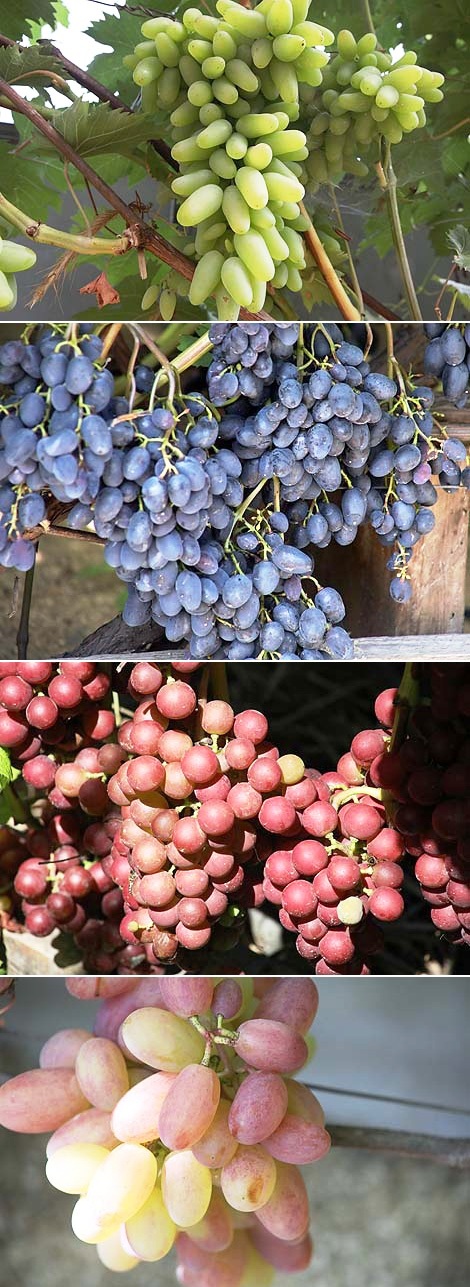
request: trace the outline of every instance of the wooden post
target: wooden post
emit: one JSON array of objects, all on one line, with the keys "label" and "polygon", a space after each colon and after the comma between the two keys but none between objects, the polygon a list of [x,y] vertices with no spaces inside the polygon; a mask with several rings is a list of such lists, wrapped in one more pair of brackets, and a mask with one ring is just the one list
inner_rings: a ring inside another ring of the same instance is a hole
[{"label": "wooden post", "polygon": [[347,610],[346,625],[353,637],[451,634],[463,632],[465,605],[465,587],[470,499],[468,493],[461,489],[453,494],[441,492],[435,509],[436,525],[432,532],[423,538],[414,551],[410,566],[413,596],[406,605],[397,604],[390,598],[389,587],[392,574],[385,568],[390,550],[383,548],[370,527],[361,528],[353,545],[342,548],[332,543],[326,551],[316,551],[315,574],[322,584],[333,585],[343,596]]}]

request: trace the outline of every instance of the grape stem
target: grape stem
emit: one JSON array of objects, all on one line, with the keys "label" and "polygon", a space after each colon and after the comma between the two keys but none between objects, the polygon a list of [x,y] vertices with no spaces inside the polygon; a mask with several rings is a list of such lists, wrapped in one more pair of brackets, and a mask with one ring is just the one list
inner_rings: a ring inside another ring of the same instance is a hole
[{"label": "grape stem", "polygon": [[397,177],[393,167],[391,156],[391,146],[388,141],[384,141],[382,161],[377,164],[376,169],[379,185],[386,198],[390,226],[404,291],[411,317],[414,320],[422,322],[422,315],[415,288],[407,253],[400,217],[397,196]]},{"label": "grape stem", "polygon": [[415,677],[415,665],[409,662],[405,664],[403,675],[398,691],[396,702],[396,711],[389,748],[389,753],[393,753],[403,742],[409,719],[410,711],[416,706],[419,695],[419,683]]},{"label": "grape stem", "polygon": [[361,315],[349,298],[329,258],[313,225],[303,202],[300,202],[300,209],[308,224],[304,234],[305,239],[335,302],[337,304],[343,318],[350,321],[361,321]]},{"label": "grape stem", "polygon": [[345,248],[349,266],[349,271],[354,291],[362,318],[365,314],[364,301],[350,246],[350,240],[345,230],[341,212],[336,196],[334,185],[330,182],[328,186],[337,224],[344,240]]}]

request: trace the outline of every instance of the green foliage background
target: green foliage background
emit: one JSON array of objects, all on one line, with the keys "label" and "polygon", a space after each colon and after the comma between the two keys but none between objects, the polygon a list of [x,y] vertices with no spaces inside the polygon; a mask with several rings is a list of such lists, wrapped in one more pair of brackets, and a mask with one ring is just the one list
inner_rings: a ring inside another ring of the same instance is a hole
[{"label": "green foliage background", "polygon": [[[311,16],[337,31],[346,25],[358,36],[366,30],[368,8],[380,43],[389,48],[401,44],[418,52],[419,62],[446,75],[445,100],[430,110],[427,128],[406,138],[393,152],[402,225],[406,238],[418,230],[430,240],[430,256],[452,265],[454,249],[449,240],[451,230],[470,227],[470,7],[462,0],[408,0],[407,5],[388,0],[330,0],[312,4]],[[131,201],[146,178],[155,178],[155,208],[146,214],[165,238],[183,249],[184,235],[162,217],[171,195],[164,166],[149,141],[157,135],[165,138],[165,118],[130,117],[111,110],[106,104],[95,105],[79,100],[53,114],[53,124],[110,184],[123,184]],[[0,135],[1,190],[16,204],[39,220],[60,212],[67,187],[62,160],[18,113],[15,118],[22,150],[13,152],[11,140]],[[60,71],[60,65],[40,41],[44,24],[67,23],[67,12],[80,0],[16,0],[1,13],[0,30],[15,41],[26,37],[33,45],[26,58],[8,49],[0,49],[0,76],[12,83],[33,85],[40,105],[50,107],[45,73]],[[144,7],[131,0],[92,20],[88,30],[98,43],[111,46],[111,52],[99,52],[88,71],[130,106],[137,106],[136,88],[121,61],[139,39],[144,14],[164,11],[177,15],[188,5],[167,0],[146,0]],[[387,255],[392,246],[389,221],[373,172],[368,179],[353,180],[350,176],[338,186],[336,196],[348,227],[348,210],[361,212],[362,244],[353,250],[360,277],[362,254],[372,247],[379,258]],[[97,273],[104,265],[111,281],[121,293],[121,305],[111,310],[113,318],[139,313],[142,288],[133,256],[100,264],[93,260]],[[457,232],[459,301],[460,313],[470,305],[469,261],[464,235]],[[304,306],[308,310],[329,299],[321,278],[314,272],[305,282]],[[322,188],[310,205],[316,220],[336,222],[328,191]],[[427,314],[439,288],[431,266],[427,283],[416,282]],[[80,175],[73,171],[73,186],[91,222],[95,214]],[[149,264],[150,275],[163,280],[167,274],[153,259]],[[83,218],[78,208],[70,230],[83,230]],[[204,0],[203,8],[215,13],[215,0]],[[120,232],[123,223],[116,219],[107,226]]]}]

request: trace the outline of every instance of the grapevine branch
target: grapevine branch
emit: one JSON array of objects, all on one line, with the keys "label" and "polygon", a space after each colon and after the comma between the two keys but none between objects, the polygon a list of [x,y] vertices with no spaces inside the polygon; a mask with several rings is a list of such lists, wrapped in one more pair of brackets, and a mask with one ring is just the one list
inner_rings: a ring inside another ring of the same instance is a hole
[{"label": "grapevine branch", "polygon": [[310,219],[304,204],[301,201],[300,206],[302,213],[308,222],[308,226],[304,234],[306,242],[341,313],[345,320],[361,322],[361,314],[353,305],[339,279],[315,229]]},{"label": "grapevine branch", "polygon": [[397,196],[397,177],[393,167],[391,156],[391,147],[388,142],[385,147],[383,162],[378,164],[376,168],[380,187],[384,194],[386,199],[393,241],[397,257],[404,290],[411,316],[416,321],[423,321],[422,315],[415,288],[406,248],[399,212]]},{"label": "grapevine branch", "polygon": [[[88,183],[99,192],[102,197],[125,222],[127,236],[132,239],[135,248],[146,249],[158,259],[177,271],[187,280],[191,280],[194,272],[194,265],[188,258],[164,240],[151,226],[136,218],[133,210],[74,149],[55,128],[39,114],[32,104],[23,99],[7,82],[0,78],[0,94],[10,102],[13,110],[21,111],[62,156],[80,172]],[[247,310],[242,310],[242,316],[252,320],[270,320],[269,314],[262,311],[253,314]]]},{"label": "grapevine branch", "polygon": [[41,223],[21,210],[12,203],[0,192],[0,213],[24,235],[39,243],[53,245],[64,249],[74,254],[83,255],[110,255],[114,256],[126,253],[131,247],[131,240],[127,234],[110,238],[67,233],[46,224]]},{"label": "grapevine branch", "polygon": [[470,1139],[443,1138],[438,1136],[384,1129],[334,1125],[329,1128],[333,1146],[357,1149],[431,1162],[462,1170],[470,1170]]}]

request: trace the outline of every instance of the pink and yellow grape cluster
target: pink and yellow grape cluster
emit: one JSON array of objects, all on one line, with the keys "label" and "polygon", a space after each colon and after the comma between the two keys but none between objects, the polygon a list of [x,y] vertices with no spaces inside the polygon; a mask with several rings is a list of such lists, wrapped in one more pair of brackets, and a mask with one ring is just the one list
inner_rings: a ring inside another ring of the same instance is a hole
[{"label": "pink and yellow grape cluster", "polygon": [[175,976],[140,981],[130,978],[70,980],[67,985],[75,996],[87,998],[99,993],[104,999],[95,1022],[95,1036],[82,1027],[58,1031],[42,1048],[39,1068],[16,1076],[0,1089],[0,1124],[23,1133],[48,1132],[46,1175],[52,1186],[77,1198],[72,1215],[72,1230],[81,1241],[95,1245],[101,1262],[109,1269],[122,1273],[142,1262],[158,1262],[175,1246],[178,1262],[177,1279],[185,1287],[269,1287],[275,1268],[286,1273],[306,1268],[311,1257],[308,1196],[299,1165],[312,1163],[326,1154],[331,1143],[317,1097],[293,1077],[309,1058],[307,1035],[318,1008],[317,990],[311,979],[219,979]]}]

